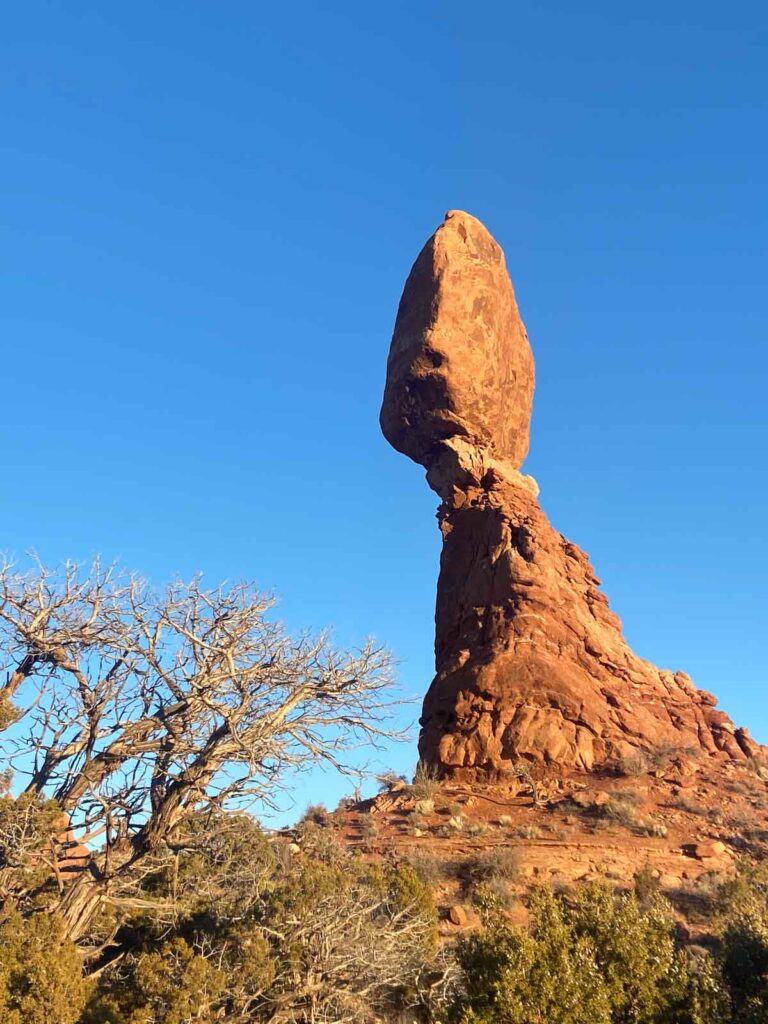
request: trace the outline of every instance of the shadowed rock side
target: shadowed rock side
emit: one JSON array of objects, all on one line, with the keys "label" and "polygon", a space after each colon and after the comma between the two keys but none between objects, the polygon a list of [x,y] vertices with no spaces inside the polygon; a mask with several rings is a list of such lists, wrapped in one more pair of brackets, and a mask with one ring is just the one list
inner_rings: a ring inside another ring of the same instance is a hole
[{"label": "shadowed rock side", "polygon": [[420,254],[405,285],[390,352],[381,426],[389,442],[426,468],[428,483],[443,498],[438,513],[443,542],[436,608],[436,675],[423,703],[420,755],[449,775],[486,776],[504,772],[520,759],[586,771],[608,766],[640,749],[689,748],[723,759],[762,758],[765,750],[715,706],[716,698],[696,688],[687,675],[660,670],[634,654],[623,639],[620,620],[611,612],[587,556],[552,527],[538,504],[536,483],[518,471],[527,450],[534,375],[532,356],[500,248],[478,220],[453,210]]}]

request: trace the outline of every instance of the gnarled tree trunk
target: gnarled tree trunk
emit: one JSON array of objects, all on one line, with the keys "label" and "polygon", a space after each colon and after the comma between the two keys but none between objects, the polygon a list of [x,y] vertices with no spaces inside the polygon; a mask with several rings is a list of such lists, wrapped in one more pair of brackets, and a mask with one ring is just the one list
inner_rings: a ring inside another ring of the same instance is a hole
[{"label": "gnarled tree trunk", "polygon": [[105,900],[107,893],[107,881],[91,870],[84,870],[65,890],[56,911],[64,926],[64,935],[75,943],[87,933],[94,918]]}]

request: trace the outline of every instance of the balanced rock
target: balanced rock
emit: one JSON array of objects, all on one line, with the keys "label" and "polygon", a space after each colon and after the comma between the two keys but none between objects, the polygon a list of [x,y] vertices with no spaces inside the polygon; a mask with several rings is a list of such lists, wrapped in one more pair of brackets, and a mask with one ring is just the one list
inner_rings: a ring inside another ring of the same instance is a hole
[{"label": "balanced rock", "polygon": [[411,270],[400,303],[389,356],[381,422],[384,434],[395,448],[428,467],[445,442],[457,438],[469,449],[479,448],[518,469],[528,452],[530,419],[534,385],[533,358],[500,246],[477,219],[459,211],[450,211],[440,229],[427,242]]},{"label": "balanced rock", "polygon": [[418,256],[403,291],[389,356],[381,426],[391,444],[427,469],[427,481],[443,500],[437,513],[443,540],[436,608],[436,675],[423,703],[420,755],[446,775],[501,775],[521,759],[588,771],[658,749],[700,752],[725,759],[764,758],[765,750],[718,709],[713,695],[697,689],[685,673],[660,670],[630,650],[586,554],[552,527],[538,503],[536,482],[518,471],[527,452],[534,376],[532,355],[500,247],[478,219],[452,210]]}]

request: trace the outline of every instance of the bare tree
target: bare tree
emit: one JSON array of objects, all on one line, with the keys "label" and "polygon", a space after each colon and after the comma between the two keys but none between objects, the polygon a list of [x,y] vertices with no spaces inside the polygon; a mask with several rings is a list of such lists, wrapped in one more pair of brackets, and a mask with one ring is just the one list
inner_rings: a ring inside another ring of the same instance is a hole
[{"label": "bare tree", "polygon": [[[350,891],[320,894],[312,913],[296,914],[284,936],[285,947],[300,950],[302,955],[284,958],[281,962],[282,970],[262,999],[269,1024],[296,1024],[303,1021],[332,1022],[336,1024],[362,1024],[382,1019],[373,1008],[385,1004],[388,996],[406,982],[417,986],[428,973],[427,954],[432,922],[412,906],[392,907],[370,887],[360,886]],[[248,1007],[248,1003],[235,993],[233,1004]]]},{"label": "bare tree", "polygon": [[175,581],[159,594],[141,580],[96,562],[85,571],[74,564],[24,573],[9,563],[0,564],[0,645],[4,658],[0,680],[0,725],[6,726],[3,752],[18,773],[28,774],[27,792],[54,799],[91,853],[87,869],[62,890],[58,908],[70,938],[81,938],[103,900],[118,900],[120,882],[146,858],[166,845],[185,816],[205,805],[240,806],[249,798],[273,805],[287,774],[321,762],[347,772],[349,751],[397,735],[388,724],[392,707],[390,655],[372,642],[353,652],[335,650],[325,635],[292,637],[267,617],[272,601],[247,584],[204,590],[199,579]]},{"label": "bare tree", "polygon": [[[457,973],[453,954],[438,949],[437,912],[430,889],[409,865],[392,859],[374,866],[337,841],[329,827],[307,822],[300,827],[300,848],[285,836],[265,834],[249,816],[211,810],[190,817],[176,838],[175,852],[156,858],[158,869],[150,881],[153,896],[152,913],[143,917],[144,943],[130,942],[131,925],[120,955],[111,955],[103,970],[103,992],[121,1004],[125,1018],[165,1020],[171,1001],[176,1012],[187,1001],[207,1009],[206,1020],[221,1019],[236,1024],[321,1024],[372,1024],[386,1020],[413,1021],[441,1020]],[[214,986],[200,985],[211,967]],[[186,973],[192,955],[199,969]],[[148,954],[154,964],[147,975]],[[132,928],[142,930],[139,918]],[[151,979],[147,989],[141,977]]]}]

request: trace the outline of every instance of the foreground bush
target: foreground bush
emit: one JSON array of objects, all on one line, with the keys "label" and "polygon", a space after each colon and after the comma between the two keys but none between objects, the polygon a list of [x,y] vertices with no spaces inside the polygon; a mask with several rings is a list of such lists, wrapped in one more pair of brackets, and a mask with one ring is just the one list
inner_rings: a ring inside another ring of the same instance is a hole
[{"label": "foreground bush", "polygon": [[372,1022],[418,1001],[420,983],[436,953],[436,910],[431,892],[409,865],[369,866],[341,849],[327,830],[308,822],[303,828],[302,853],[297,856],[281,840],[269,841],[251,819],[235,815],[207,816],[176,840],[180,852],[144,884],[159,910],[149,915],[140,915],[123,927],[116,939],[127,955],[104,970],[83,1024],[184,1024],[188,1021],[303,1021]]},{"label": "foreground bush", "polygon": [[512,928],[498,911],[491,910],[483,930],[459,943],[458,958],[462,973],[462,989],[451,1009],[450,1020],[456,1024],[714,1024],[725,1021],[725,995],[712,965],[705,960],[693,966],[676,944],[669,907],[658,899],[643,909],[633,893],[618,895],[608,886],[592,885],[560,896],[542,888],[532,895],[530,930]]},{"label": "foreground bush", "polygon": [[668,905],[652,890],[618,894],[609,886],[593,885],[558,894],[544,888],[532,892],[530,928],[512,928],[497,902],[485,901],[483,929],[461,940],[455,954],[437,951],[436,912],[432,890],[409,864],[367,864],[340,846],[332,830],[309,820],[300,827],[300,853],[283,839],[267,836],[249,816],[208,811],[192,817],[171,836],[167,849],[143,866],[133,890],[134,913],[126,918],[106,910],[94,923],[89,950],[72,944],[43,900],[29,903],[25,914],[8,908],[0,919],[0,1022],[6,1024],[231,1024],[396,1024],[765,1024],[768,1020],[768,866],[749,868],[721,889],[719,927],[722,940],[717,957],[680,947]]},{"label": "foreground bush", "polygon": [[25,919],[15,912],[0,919],[0,1021],[4,1024],[75,1024],[79,1019],[86,1000],[87,986],[83,977],[82,962],[75,945],[64,939],[60,921],[44,912]]},{"label": "foreground bush", "polygon": [[733,882],[727,883],[720,892],[721,922],[723,947],[722,956],[723,973],[731,994],[733,1008],[732,1019],[735,1024],[764,1024],[768,1019],[768,861],[756,867],[745,867]]},{"label": "foreground bush", "polygon": [[[248,585],[203,590],[200,580],[174,581],[160,594],[130,575],[95,564],[86,571],[72,565],[23,573],[0,560],[0,896],[0,1024],[285,1024],[425,1022],[465,1024],[768,1024],[768,869],[751,869],[722,891],[721,955],[691,958],[678,946],[667,905],[653,893],[652,877],[637,876],[642,898],[594,885],[569,895],[533,894],[531,929],[512,929],[499,906],[517,862],[500,848],[471,862],[472,891],[486,918],[484,930],[459,944],[457,961],[437,950],[436,911],[431,886],[411,866],[366,863],[339,847],[324,807],[312,807],[300,827],[300,848],[264,834],[252,818],[236,812],[250,799],[274,806],[284,780],[313,765],[347,767],[353,750],[399,735],[391,726],[391,658],[373,643],[355,651],[336,650],[325,637],[292,637],[269,618],[271,602]],[[428,767],[420,765],[412,790],[431,806],[440,784]],[[17,762],[29,772],[23,793],[14,789],[9,765]],[[516,768],[539,799],[527,767]]]}]

